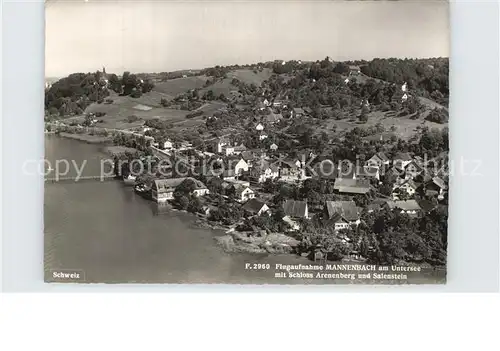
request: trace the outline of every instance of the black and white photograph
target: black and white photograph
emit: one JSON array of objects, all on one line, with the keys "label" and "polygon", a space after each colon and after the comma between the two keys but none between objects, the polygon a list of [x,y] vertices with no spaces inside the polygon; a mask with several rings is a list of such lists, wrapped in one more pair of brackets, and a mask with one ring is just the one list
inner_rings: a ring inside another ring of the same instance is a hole
[{"label": "black and white photograph", "polygon": [[44,161],[25,165],[24,171],[44,173],[44,281],[48,283],[109,284],[263,284],[298,285],[358,284],[379,285],[446,284],[447,273],[449,177],[464,170],[459,160],[449,161],[449,71],[450,37],[449,3],[445,0],[355,1],[342,0],[320,1],[209,1],[45,0]]}]

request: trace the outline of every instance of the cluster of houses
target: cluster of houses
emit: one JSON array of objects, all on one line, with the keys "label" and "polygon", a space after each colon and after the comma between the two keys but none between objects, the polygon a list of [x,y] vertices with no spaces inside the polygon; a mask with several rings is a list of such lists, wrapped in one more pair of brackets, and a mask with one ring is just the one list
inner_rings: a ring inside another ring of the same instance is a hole
[{"label": "cluster of houses", "polygon": [[[200,165],[185,161],[194,172],[181,177],[174,174],[171,179],[157,179],[152,186],[152,198],[159,203],[172,200],[176,188],[187,178],[193,179],[192,195],[203,196],[211,193],[206,185],[195,178],[196,174],[202,174],[206,180],[216,177],[221,179],[224,196],[239,204],[247,216],[256,216],[271,213],[271,206],[258,193],[263,183],[269,179],[298,184],[309,178],[320,178],[332,180],[334,192],[347,197],[377,193],[377,188],[382,184],[382,180],[389,175],[394,179],[391,196],[381,197],[366,206],[366,210],[370,212],[383,208],[414,216],[434,208],[429,198],[434,198],[438,201],[442,200],[447,190],[446,181],[437,174],[424,173],[425,163],[420,157],[413,157],[407,153],[400,153],[389,159],[383,152],[378,152],[358,167],[345,162],[336,165],[331,162],[316,162],[311,173],[306,166],[306,161],[317,156],[309,151],[301,152],[293,157],[277,158],[261,149],[253,150],[248,149],[242,144],[234,144],[229,136],[225,136],[214,140],[214,152],[209,158],[220,166],[215,168],[202,169]],[[330,220],[336,231],[360,224],[360,216],[363,209],[357,206],[353,200],[344,201],[325,201],[321,215]],[[299,230],[301,220],[311,219],[311,215],[307,201],[287,200],[282,203],[283,219],[291,230]],[[423,196],[416,197],[417,192]]]}]

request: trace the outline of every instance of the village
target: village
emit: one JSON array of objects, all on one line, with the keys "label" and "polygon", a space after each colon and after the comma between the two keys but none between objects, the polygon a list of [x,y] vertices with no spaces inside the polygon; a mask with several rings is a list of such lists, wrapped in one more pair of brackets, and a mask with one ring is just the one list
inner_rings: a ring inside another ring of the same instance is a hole
[{"label": "village", "polygon": [[[440,236],[447,216],[447,130],[429,117],[444,115],[444,108],[430,108],[424,98],[406,82],[399,84],[376,81],[362,73],[359,65],[343,65],[342,75],[324,68],[339,66],[327,59],[304,69],[302,61],[272,62],[274,74],[258,87],[233,78],[230,83],[230,92],[217,98],[210,89],[201,96],[197,88],[178,93],[168,102],[161,101],[169,111],[193,105],[194,111],[185,116],[190,124],[183,121],[173,124],[158,118],[128,118],[133,128],[105,128],[100,132],[98,123],[106,120],[102,113],[89,112],[79,123],[73,117],[69,126],[56,121],[58,130],[69,131],[75,127],[80,135],[83,129],[97,135],[113,136],[113,143],[128,150],[120,155],[115,154],[115,169],[138,193],[160,205],[194,213],[207,222],[243,236],[265,238],[276,232],[295,239],[293,247],[277,242],[274,252],[289,252],[303,255],[313,259],[357,259],[388,263],[399,261],[438,264],[444,261],[446,248],[441,237],[429,239],[440,244],[425,243],[425,239],[413,237],[411,231],[424,231],[425,223],[432,217],[436,236]],[[301,98],[301,89],[313,89],[325,79],[334,79],[332,103],[340,96],[335,108],[322,107],[312,94]],[[383,249],[376,235],[407,230],[400,242]],[[219,66],[213,74],[223,76],[206,83],[207,89],[228,80],[225,76],[232,71]],[[299,80],[301,72],[319,75],[318,80],[310,77],[305,88],[294,84],[294,80]],[[110,86],[104,69],[104,74],[98,72],[100,91]],[[133,82],[132,95],[146,84],[155,85],[141,78]],[[294,75],[284,80],[287,74],[279,71],[290,66]],[[106,99],[103,105],[113,105],[113,99]],[[256,66],[253,75],[263,70],[262,66]],[[406,243],[407,236],[418,242]],[[363,88],[369,92],[353,94]],[[372,90],[379,93],[374,101]],[[316,67],[325,70],[315,74]],[[203,106],[216,107],[206,111]],[[190,79],[185,74],[179,80]]]}]

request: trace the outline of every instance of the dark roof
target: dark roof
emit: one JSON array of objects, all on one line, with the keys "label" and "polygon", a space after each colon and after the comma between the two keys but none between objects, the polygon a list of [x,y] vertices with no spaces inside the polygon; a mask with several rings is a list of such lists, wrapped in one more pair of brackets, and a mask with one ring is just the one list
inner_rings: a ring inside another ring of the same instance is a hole
[{"label": "dark roof", "polygon": [[355,177],[355,171],[356,167],[353,163],[349,161],[345,161],[340,164],[340,168],[338,171],[338,176],[339,178],[352,179]]},{"label": "dark roof", "polygon": [[305,217],[306,215],[307,202],[306,201],[286,200],[283,205],[283,209],[285,214],[291,217]]},{"label": "dark roof", "polygon": [[405,200],[403,201],[387,201],[387,205],[388,205],[390,209],[395,209],[395,208],[407,211],[420,210],[421,210],[421,208],[417,202],[416,200]]},{"label": "dark roof", "polygon": [[204,189],[207,187],[202,182],[196,179],[189,177],[183,177],[181,178],[158,179],[157,178],[154,182],[154,186],[157,190],[159,192],[165,192],[174,191],[177,186],[178,186],[186,180],[191,180],[195,183],[196,189]]},{"label": "dark roof", "polygon": [[340,192],[345,193],[364,194],[368,193],[370,189],[369,180],[351,179],[337,178],[334,185],[334,189]]},{"label": "dark roof", "polygon": [[359,219],[359,214],[358,209],[353,201],[326,201],[326,208],[328,215],[330,219],[334,217],[337,213],[342,218],[348,221],[355,221]]},{"label": "dark roof", "polygon": [[406,169],[411,166],[413,166],[417,171],[418,172],[422,172],[423,170],[423,168],[414,160],[413,160],[404,168]]},{"label": "dark roof", "polygon": [[442,179],[439,177],[433,177],[432,180],[432,182],[442,189],[446,189],[447,188],[446,184],[443,179]]},{"label": "dark roof", "polygon": [[240,151],[242,152],[247,150],[246,146],[242,144],[234,147],[234,151]]},{"label": "dark roof", "polygon": [[262,208],[265,204],[265,203],[257,199],[254,198],[249,200],[241,207],[246,211],[247,211],[251,213],[258,213]]},{"label": "dark roof", "polygon": [[246,150],[248,151],[244,151],[241,153],[241,157],[246,161],[254,159],[255,157],[254,153],[251,151],[250,151]]}]

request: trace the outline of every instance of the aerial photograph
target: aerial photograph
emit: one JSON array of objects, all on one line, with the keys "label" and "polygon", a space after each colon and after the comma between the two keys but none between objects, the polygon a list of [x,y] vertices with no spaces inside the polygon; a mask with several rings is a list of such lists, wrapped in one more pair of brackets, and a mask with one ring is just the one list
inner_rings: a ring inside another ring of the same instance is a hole
[{"label": "aerial photograph", "polygon": [[447,275],[449,151],[449,3],[441,0],[359,1],[165,1],[45,0],[45,86],[44,129],[44,279],[46,283],[173,284],[367,284],[372,285],[445,284]]}]

